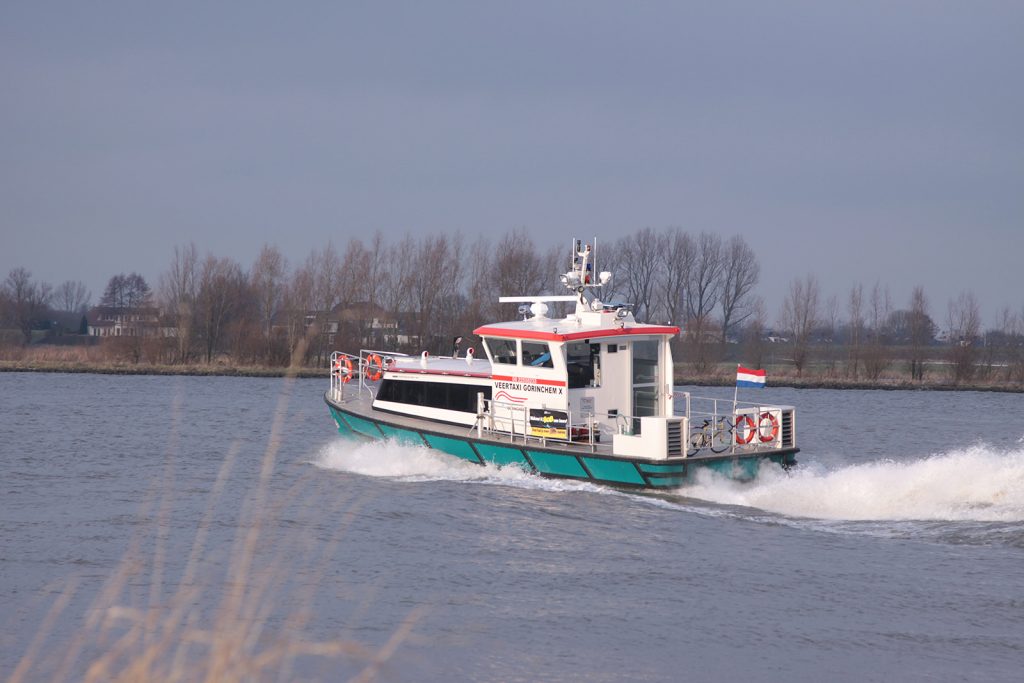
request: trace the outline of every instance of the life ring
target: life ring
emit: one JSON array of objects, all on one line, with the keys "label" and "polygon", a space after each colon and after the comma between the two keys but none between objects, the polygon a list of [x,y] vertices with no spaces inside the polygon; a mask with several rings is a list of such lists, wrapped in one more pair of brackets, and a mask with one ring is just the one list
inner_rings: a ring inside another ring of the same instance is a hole
[{"label": "life ring", "polygon": [[[757,431],[759,439],[762,443],[767,443],[775,441],[779,431],[779,424],[777,419],[771,412],[765,411],[759,415]],[[771,426],[770,434],[766,436],[764,432],[763,427],[765,420],[768,420]]]},{"label": "life ring", "polygon": [[339,357],[334,361],[333,368],[333,372],[334,376],[339,377],[341,382],[345,384],[349,383],[351,381],[353,374],[353,365],[351,359],[348,357]]},{"label": "life ring", "polygon": [[374,353],[367,356],[365,370],[365,376],[368,381],[376,381],[380,380],[383,374],[384,364],[383,360],[380,355]]},{"label": "life ring", "polygon": [[[735,423],[733,432],[737,443],[743,445],[751,443],[757,430],[757,427],[752,417],[748,415],[740,415]],[[745,436],[741,436],[741,425],[743,425],[742,429],[745,433]]]}]

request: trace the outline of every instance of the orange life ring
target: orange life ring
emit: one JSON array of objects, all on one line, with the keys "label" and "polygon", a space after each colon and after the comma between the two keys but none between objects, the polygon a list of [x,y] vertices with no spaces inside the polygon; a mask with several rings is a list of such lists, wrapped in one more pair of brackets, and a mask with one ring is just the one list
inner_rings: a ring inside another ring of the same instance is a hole
[{"label": "orange life ring", "polygon": [[339,357],[334,361],[333,370],[334,376],[339,377],[341,382],[346,384],[351,381],[353,374],[353,365],[351,359],[348,357]]},{"label": "orange life ring", "polygon": [[[748,415],[740,415],[734,426],[734,433],[737,444],[745,445],[751,443],[757,430],[757,426],[752,418]],[[740,435],[740,426],[745,423],[745,437]]]},{"label": "orange life ring", "polygon": [[[779,424],[777,419],[771,412],[765,411],[759,415],[757,431],[759,439],[762,443],[767,443],[775,441],[779,430]],[[769,435],[765,436],[762,427],[766,419],[771,424],[771,431]]]},{"label": "orange life ring", "polygon": [[365,376],[369,381],[376,381],[380,380],[383,374],[384,362],[380,355],[374,353],[366,357]]}]

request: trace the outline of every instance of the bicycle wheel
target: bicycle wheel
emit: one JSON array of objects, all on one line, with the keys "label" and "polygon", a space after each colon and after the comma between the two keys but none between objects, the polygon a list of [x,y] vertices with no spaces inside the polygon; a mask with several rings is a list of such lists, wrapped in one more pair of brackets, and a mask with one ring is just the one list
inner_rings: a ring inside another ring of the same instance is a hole
[{"label": "bicycle wheel", "polygon": [[732,430],[728,420],[722,417],[719,421],[712,435],[710,446],[713,453],[721,453],[729,450],[732,446]]}]

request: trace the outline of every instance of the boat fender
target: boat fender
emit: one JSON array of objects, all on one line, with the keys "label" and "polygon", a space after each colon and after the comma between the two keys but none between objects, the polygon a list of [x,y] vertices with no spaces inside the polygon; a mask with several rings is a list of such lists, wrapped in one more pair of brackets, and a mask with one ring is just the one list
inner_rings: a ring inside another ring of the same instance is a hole
[{"label": "boat fender", "polygon": [[[760,414],[758,422],[758,432],[759,440],[763,443],[774,442],[778,434],[779,428],[778,421],[773,413],[765,411]],[[766,434],[764,428],[766,420],[771,427],[770,432]]]},{"label": "boat fender", "polygon": [[367,356],[365,370],[365,376],[367,380],[374,382],[380,380],[383,374],[383,361],[380,355],[374,353]]},{"label": "boat fender", "polygon": [[[743,445],[751,443],[757,431],[757,428],[753,418],[748,415],[742,415],[738,417],[734,429],[736,443]],[[741,424],[743,427],[743,433],[746,435],[741,435]]]}]

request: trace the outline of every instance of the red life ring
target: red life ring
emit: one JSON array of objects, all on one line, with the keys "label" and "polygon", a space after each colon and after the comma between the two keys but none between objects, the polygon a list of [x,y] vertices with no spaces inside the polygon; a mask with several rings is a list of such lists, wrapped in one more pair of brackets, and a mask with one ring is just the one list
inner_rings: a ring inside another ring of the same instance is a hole
[{"label": "red life ring", "polygon": [[[757,430],[757,427],[753,419],[748,415],[740,415],[734,426],[734,433],[737,444],[745,445],[751,443]],[[740,436],[740,431],[741,425],[745,425],[745,436]]]},{"label": "red life ring", "polygon": [[[777,419],[771,412],[765,411],[759,415],[757,431],[759,439],[762,443],[767,443],[775,441],[779,430],[779,424]],[[764,432],[763,427],[765,420],[768,420],[771,426],[770,434],[766,436]]]},{"label": "red life ring", "polygon": [[351,381],[353,373],[353,365],[351,359],[347,357],[339,357],[334,361],[333,370],[334,376],[339,377],[341,382],[346,384]]},{"label": "red life ring", "polygon": [[366,360],[365,373],[365,377],[370,381],[376,381],[380,380],[383,374],[384,362],[380,355],[374,353],[369,355]]}]

